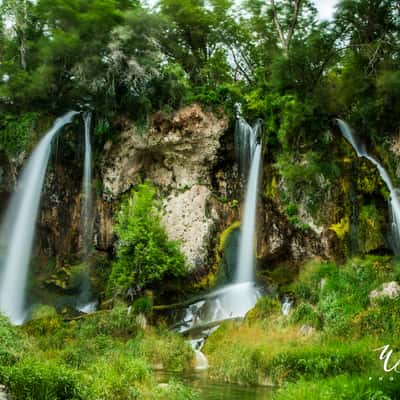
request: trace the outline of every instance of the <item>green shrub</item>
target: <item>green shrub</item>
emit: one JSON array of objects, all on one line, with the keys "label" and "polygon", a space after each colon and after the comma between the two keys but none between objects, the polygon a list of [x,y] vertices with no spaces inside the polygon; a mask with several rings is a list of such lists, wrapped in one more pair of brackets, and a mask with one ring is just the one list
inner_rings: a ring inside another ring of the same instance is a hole
[{"label": "green shrub", "polygon": [[395,380],[391,381],[388,375],[383,378],[381,378],[373,374],[369,374],[363,376],[343,375],[323,380],[318,380],[314,381],[304,380],[289,384],[278,390],[273,396],[273,400],[307,400],[311,399],[316,400],[392,400],[397,399],[400,392],[398,385]]},{"label": "green shrub", "polygon": [[3,115],[0,121],[0,150],[4,150],[9,156],[14,156],[29,148],[32,142],[34,135],[34,129],[39,116],[39,114],[31,112],[27,112],[19,116],[16,116],[8,114]]},{"label": "green shrub", "polygon": [[193,352],[189,344],[180,336],[172,332],[166,330],[162,330],[155,335],[146,334],[132,340],[128,341],[127,346],[128,350],[132,355],[134,357],[141,357],[145,359],[154,367],[158,369],[164,369],[170,371],[182,371],[189,368],[190,365],[193,358]]},{"label": "green shrub", "polygon": [[326,377],[338,375],[348,372],[355,374],[369,370],[376,360],[375,356],[369,347],[364,344],[332,343],[327,344],[308,344],[302,347],[280,351],[266,364],[274,381],[281,383],[287,381],[293,381],[300,378],[316,379]]},{"label": "green shrub", "polygon": [[101,358],[89,365],[86,377],[88,385],[88,392],[86,396],[88,400],[111,399],[119,400],[134,399],[138,398],[140,393],[138,386],[149,378],[151,373],[150,369],[145,361],[141,359],[134,358],[129,355],[122,353],[115,353],[105,358]]},{"label": "green shrub", "polygon": [[8,387],[14,400],[66,400],[83,399],[83,393],[79,378],[77,374],[63,365],[52,361],[38,359],[30,357],[27,357],[10,367],[0,367],[0,380]]},{"label": "green shrub", "polygon": [[0,365],[11,365],[15,364],[29,347],[24,336],[20,331],[19,328],[13,327],[10,323],[8,319],[0,314]]},{"label": "green shrub", "polygon": [[195,400],[199,399],[198,395],[192,389],[185,386],[181,383],[171,380],[167,384],[156,387],[149,396],[149,400]]},{"label": "green shrub", "polygon": [[329,263],[312,262],[302,267],[298,279],[287,289],[293,292],[298,299],[315,304],[318,302],[321,292],[321,283],[323,278],[326,282],[326,279],[336,274],[338,268],[337,264]]},{"label": "green shrub", "polygon": [[61,317],[59,316],[54,308],[50,306],[43,305],[36,308],[32,314],[31,320],[26,324],[24,328],[31,334],[38,336],[48,334],[55,333],[60,330],[63,323]]},{"label": "green shrub", "polygon": [[148,296],[144,296],[137,299],[133,302],[132,307],[133,312],[137,314],[141,313],[147,316],[150,316],[152,312],[153,305],[153,301],[152,297]]},{"label": "green shrub", "polygon": [[362,207],[359,214],[358,241],[358,247],[362,253],[367,253],[371,251],[375,250],[384,245],[384,241],[382,233],[383,229],[382,225],[383,221],[383,217],[382,213],[378,210],[374,204],[370,204]]},{"label": "green shrub", "polygon": [[139,293],[148,285],[159,281],[167,276],[183,276],[186,271],[184,255],[179,250],[178,242],[170,241],[160,221],[160,213],[154,201],[156,190],[149,182],[138,186],[137,191],[133,191],[131,197],[124,201],[117,216],[116,230],[119,240],[116,260],[113,264],[108,284],[108,295],[124,295],[131,286]]},{"label": "green shrub", "polygon": [[[394,332],[400,332],[400,298],[393,299],[385,298],[379,301],[373,306],[361,311],[353,319],[354,327],[358,336],[371,335],[377,336],[383,339],[390,338],[391,342],[393,342],[394,338],[392,338]],[[399,342],[396,338],[394,342],[399,343]]]},{"label": "green shrub", "polygon": [[138,329],[136,321],[136,315],[133,313],[128,313],[128,307],[122,304],[116,304],[112,310],[108,311],[103,311],[97,312],[81,321],[79,321],[79,329],[80,335],[84,338],[93,337],[100,334],[107,335],[127,337],[136,334]]},{"label": "green shrub", "polygon": [[318,329],[320,329],[322,324],[321,317],[310,304],[302,302],[294,308],[290,316],[290,322],[294,324],[306,324]]},{"label": "green shrub", "polygon": [[246,319],[251,322],[256,322],[254,321],[260,320],[267,319],[273,315],[281,314],[281,305],[279,301],[270,297],[264,296],[259,299],[256,304],[254,308],[247,313]]}]

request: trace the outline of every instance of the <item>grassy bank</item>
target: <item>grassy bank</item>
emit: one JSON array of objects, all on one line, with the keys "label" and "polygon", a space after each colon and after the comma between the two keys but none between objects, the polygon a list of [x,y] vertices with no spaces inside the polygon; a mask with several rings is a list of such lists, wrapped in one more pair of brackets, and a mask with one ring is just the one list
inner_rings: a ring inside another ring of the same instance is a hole
[{"label": "grassy bank", "polygon": [[389,257],[370,257],[362,259],[354,259],[341,266],[331,263],[311,263],[304,268],[295,282],[284,290],[294,298],[294,306],[289,316],[282,316],[279,301],[263,297],[242,323],[226,323],[208,339],[205,350],[210,362],[210,376],[215,379],[247,385],[260,384],[272,384],[280,387],[274,396],[277,400],[328,399],[396,399],[400,397],[400,379],[395,372],[387,373],[376,349],[388,343],[394,351],[389,365],[400,359],[400,355],[396,354],[399,348],[400,308],[400,299],[384,297],[372,301],[369,296],[371,290],[380,290],[383,283],[400,280],[400,265]]},{"label": "grassy bank", "polygon": [[163,329],[141,327],[141,317],[133,313],[128,316],[126,307],[120,306],[107,313],[99,313],[77,321],[65,322],[49,309],[41,313],[41,317],[33,320],[21,328],[12,327],[4,317],[0,319],[0,382],[8,388],[14,400],[39,399],[43,400],[76,399],[100,399],[189,400],[197,398],[193,392],[179,383],[173,381],[161,386],[156,382],[153,370],[157,368],[163,368],[173,371],[182,371],[191,367],[192,351],[182,338]]}]

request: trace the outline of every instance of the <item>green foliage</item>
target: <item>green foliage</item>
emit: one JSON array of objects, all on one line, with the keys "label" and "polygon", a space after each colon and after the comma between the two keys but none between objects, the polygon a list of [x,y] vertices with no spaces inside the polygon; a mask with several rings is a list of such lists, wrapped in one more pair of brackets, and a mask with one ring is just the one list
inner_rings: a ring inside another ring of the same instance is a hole
[{"label": "green foliage", "polygon": [[[136,340],[128,341],[127,346],[134,357],[142,357],[148,361],[150,365],[157,369],[164,369],[168,371],[175,371],[180,372],[189,368],[191,362],[193,357],[193,352],[189,344],[183,340],[180,336],[165,329],[161,329],[156,335],[148,336],[146,335],[142,337],[140,341]],[[153,350],[157,348],[157,352]]]},{"label": "green foliage", "polygon": [[33,141],[36,123],[39,117],[38,113],[28,112],[18,116],[7,114],[3,115],[0,119],[0,149],[6,152],[10,157],[17,155],[23,151],[28,150]]},{"label": "green foliage", "polygon": [[106,358],[101,358],[89,365],[88,375],[92,376],[88,399],[99,399],[114,398],[119,400],[137,398],[140,392],[137,385],[149,378],[150,370],[144,360],[132,358],[128,355],[123,353],[113,354]]},{"label": "green foliage", "polygon": [[246,317],[247,321],[255,321],[269,318],[273,315],[279,314],[281,311],[281,305],[279,301],[266,296],[259,298],[254,308],[250,310]]},{"label": "green foliage", "polygon": [[370,204],[362,207],[359,214],[359,227],[358,236],[359,248],[363,253],[367,253],[376,249],[384,245],[384,240],[382,236],[382,220],[383,218],[381,213],[374,204]]},{"label": "green foliage", "polygon": [[169,240],[160,220],[160,213],[155,202],[155,188],[147,183],[138,186],[137,191],[133,191],[130,197],[124,201],[117,216],[116,232],[119,239],[119,243],[117,251],[117,257],[113,264],[108,286],[108,295],[124,295],[129,288],[133,287],[138,292],[142,291],[146,286],[153,284],[168,276],[183,276],[186,271],[184,257],[180,251],[178,243]]},{"label": "green foliage", "polygon": [[83,399],[83,391],[79,379],[78,374],[68,369],[61,364],[49,361],[40,360],[36,358],[27,357],[10,367],[0,367],[0,379],[10,390],[14,399],[19,400],[33,399],[54,400],[63,400]]},{"label": "green foliage", "polygon": [[127,337],[137,332],[136,314],[132,313],[128,313],[128,308],[122,304],[116,304],[113,309],[109,311],[95,313],[86,319],[88,320],[81,324],[80,329],[82,333],[85,337],[90,337],[99,334]]},{"label": "green foliage", "polygon": [[7,318],[0,314],[0,335],[1,339],[0,344],[0,365],[7,366],[15,364],[29,347],[26,342],[26,339],[22,333],[13,328]]},{"label": "green foliage", "polygon": [[290,322],[296,324],[305,324],[313,327],[319,329],[321,328],[321,317],[311,305],[307,303],[303,302],[295,307],[290,316]]},{"label": "green foliage", "polygon": [[133,310],[136,314],[140,313],[145,315],[146,316],[150,316],[152,312],[153,304],[153,298],[149,296],[144,296],[135,300],[132,305]]},{"label": "green foliage", "polygon": [[398,395],[399,391],[394,378],[392,381],[388,375],[381,379],[377,374],[369,374],[361,376],[356,376],[350,373],[337,376],[332,378],[314,381],[305,380],[303,379],[296,383],[289,384],[284,387],[279,389],[273,397],[274,400],[306,400],[311,398],[317,400],[388,400],[395,399]]},{"label": "green foliage", "polygon": [[197,395],[192,389],[185,386],[181,383],[171,380],[167,385],[159,386],[153,391],[149,397],[150,400],[196,400],[201,399]]},{"label": "green foliage", "polygon": [[336,343],[329,344],[318,346],[313,345],[304,347],[280,352],[271,359],[268,365],[275,381],[280,382],[293,381],[301,377],[316,379],[331,376],[339,375],[346,371],[350,371],[355,374],[369,370],[375,360],[374,355],[369,349],[364,346],[357,344],[356,345]]}]

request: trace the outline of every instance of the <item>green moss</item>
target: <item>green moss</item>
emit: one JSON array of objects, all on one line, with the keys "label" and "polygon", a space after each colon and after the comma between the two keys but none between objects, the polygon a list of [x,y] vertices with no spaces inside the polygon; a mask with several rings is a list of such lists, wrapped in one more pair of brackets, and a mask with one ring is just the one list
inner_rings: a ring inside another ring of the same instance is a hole
[{"label": "green moss", "polygon": [[218,252],[221,253],[224,251],[227,241],[232,232],[240,228],[241,224],[240,221],[236,221],[229,226],[222,232],[220,236],[218,248]]},{"label": "green moss", "polygon": [[322,329],[322,320],[321,316],[309,303],[302,302],[296,306],[293,310],[290,316],[290,322],[294,324],[305,324],[313,327],[317,329]]},{"label": "green moss", "polygon": [[333,231],[334,231],[339,239],[344,240],[349,233],[350,229],[350,220],[348,216],[344,216],[338,223],[330,225],[329,229]]},{"label": "green moss", "polygon": [[246,316],[246,320],[250,322],[255,322],[259,320],[267,319],[274,315],[279,315],[281,312],[281,306],[280,302],[276,299],[271,298],[266,296],[259,298],[254,308],[248,312]]},{"label": "green moss", "polygon": [[278,182],[276,177],[275,176],[271,176],[273,177],[269,180],[268,180],[265,191],[266,197],[270,199],[276,199],[278,196]]},{"label": "green moss", "polygon": [[367,253],[371,251],[375,250],[384,245],[384,240],[382,234],[383,224],[383,220],[382,213],[378,211],[374,204],[370,204],[362,207],[359,214],[359,227],[358,238],[359,248],[363,253]]},{"label": "green moss", "polygon": [[223,262],[224,254],[230,235],[236,230],[240,228],[240,221],[236,221],[228,226],[225,230],[221,232],[215,251],[215,261],[211,267],[206,274],[202,275],[200,279],[196,280],[192,285],[193,290],[202,290],[207,289],[213,286],[220,280],[223,275]]}]

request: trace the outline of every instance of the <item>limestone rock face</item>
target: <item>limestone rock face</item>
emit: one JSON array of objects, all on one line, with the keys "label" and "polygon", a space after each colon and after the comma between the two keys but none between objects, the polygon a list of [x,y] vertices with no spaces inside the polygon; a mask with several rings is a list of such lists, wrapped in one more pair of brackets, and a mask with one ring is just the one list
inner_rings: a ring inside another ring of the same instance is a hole
[{"label": "limestone rock face", "polygon": [[210,189],[202,185],[195,185],[189,190],[182,192],[176,192],[171,194],[164,200],[165,213],[162,220],[171,239],[180,241],[182,243],[181,248],[191,268],[201,268],[206,262],[208,254],[208,244],[218,217],[212,208],[211,215],[208,215],[208,209],[207,204],[211,193]]},{"label": "limestone rock face", "polygon": [[[228,126],[228,121],[224,118],[218,118],[212,113],[204,111],[199,105],[195,104],[178,110],[172,117],[159,113],[151,117],[150,126],[145,134],[141,134],[136,126],[125,125],[118,144],[106,143],[102,169],[103,199],[110,203],[143,179],[148,179],[158,186],[165,197],[163,222],[170,238],[181,242],[181,248],[186,257],[190,269],[197,269],[205,265],[209,252],[210,238],[219,216],[210,204],[213,167],[217,164],[221,138]],[[110,237],[108,229],[102,229],[103,234],[98,237]]]},{"label": "limestone rock face", "polygon": [[228,123],[225,118],[217,118],[214,114],[203,111],[199,105],[195,104],[179,110],[172,118],[159,113],[152,117],[148,133],[140,135],[138,128],[133,126],[129,127],[123,132],[119,143],[115,145],[108,144],[106,147],[102,171],[104,190],[104,197],[108,200],[114,199],[138,182],[141,176],[151,179],[155,184],[167,189],[186,189],[198,184],[207,185],[211,183],[210,171],[217,161],[217,152],[220,146],[220,138],[226,130]]},{"label": "limestone rock face", "polygon": [[260,208],[259,215],[263,218],[259,230],[258,237],[259,239],[258,252],[259,257],[263,260],[264,264],[269,265],[283,261],[289,261],[300,264],[309,259],[317,256],[328,259],[332,257],[332,253],[334,244],[334,233],[324,228],[311,226],[307,231],[303,231],[294,227],[287,219],[284,212],[276,202],[269,200]]}]

